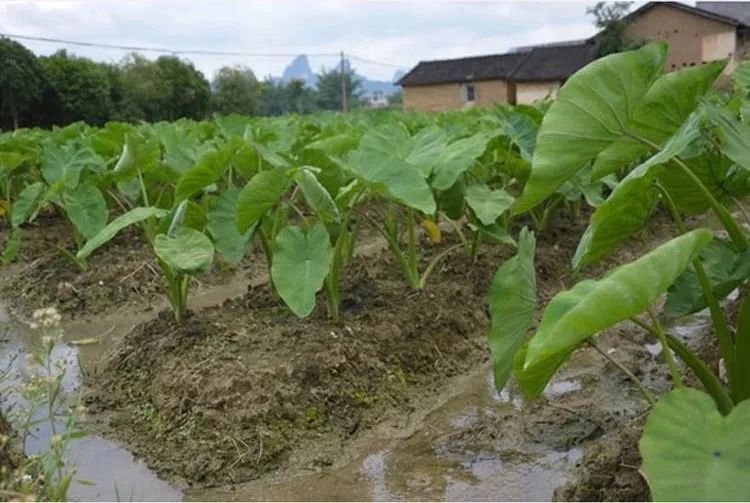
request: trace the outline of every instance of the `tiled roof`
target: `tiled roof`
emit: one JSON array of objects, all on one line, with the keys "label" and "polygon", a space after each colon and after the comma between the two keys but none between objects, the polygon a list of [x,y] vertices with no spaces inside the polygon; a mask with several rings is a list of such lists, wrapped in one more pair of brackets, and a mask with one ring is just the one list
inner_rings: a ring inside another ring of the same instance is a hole
[{"label": "tiled roof", "polygon": [[567,78],[576,71],[595,59],[596,50],[592,43],[585,43],[536,46],[524,51],[496,55],[480,56],[446,60],[425,61],[421,62],[397,82],[403,86],[413,86],[488,80],[517,80],[521,81],[542,80],[559,80]]}]

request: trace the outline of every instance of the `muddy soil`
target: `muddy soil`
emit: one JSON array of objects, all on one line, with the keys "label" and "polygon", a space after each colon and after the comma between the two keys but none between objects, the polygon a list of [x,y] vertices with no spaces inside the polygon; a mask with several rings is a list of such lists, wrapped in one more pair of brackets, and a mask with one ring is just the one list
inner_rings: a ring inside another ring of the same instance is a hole
[{"label": "muddy soil", "polygon": [[[76,249],[71,226],[65,219],[55,215],[39,217],[33,224],[24,226],[22,247],[14,266],[15,274],[5,274],[0,277],[0,293],[14,311],[27,316],[34,309],[47,306],[55,306],[65,319],[74,319],[109,313],[116,310],[124,311],[133,306],[148,305],[164,296],[166,285],[152,250],[143,240],[137,228],[127,228],[89,258],[86,270],[80,270],[73,260],[62,251],[75,255]],[[226,284],[238,275],[242,276],[263,266],[258,254],[252,253],[234,269],[219,260],[211,270],[196,281],[193,288]],[[4,242],[9,232],[0,229],[0,243]]]},{"label": "muddy soil", "polygon": [[[457,383],[467,374],[488,366],[486,342],[488,286],[497,267],[514,252],[506,246],[483,246],[476,265],[459,249],[432,275],[424,293],[410,290],[391,254],[378,245],[359,255],[347,271],[342,287],[342,320],[337,324],[327,319],[322,297],[313,316],[298,321],[263,280],[265,261],[250,256],[235,275],[219,268],[199,279],[217,292],[198,304],[187,323],[177,328],[164,307],[161,281],[151,254],[134,232],[122,234],[95,256],[84,273],[54,248],[68,237],[63,223],[50,218],[28,229],[23,255],[15,273],[3,275],[0,286],[21,314],[44,304],[54,305],[88,333],[105,314],[108,320],[116,319],[105,345],[92,347],[95,372],[87,373],[87,402],[100,432],[123,443],[160,475],[197,488],[282,477],[286,480],[316,472],[331,472],[361,454],[362,442],[386,425],[417,425],[448,392],[471,394]],[[540,453],[518,453],[506,443],[514,438],[553,450],[549,463],[586,463],[589,458],[564,454],[610,436],[615,426],[629,423],[642,407],[634,400],[617,413],[603,409],[592,393],[563,389],[556,406],[527,404],[524,421],[516,422],[515,399],[508,399],[512,410],[481,415],[459,435],[447,432],[443,442],[429,437],[429,424],[421,434],[432,450],[448,457],[467,451],[518,466],[519,473],[530,469]],[[587,221],[560,215],[539,237],[536,263],[540,307],[557,292],[582,278],[570,272],[570,259]],[[629,260],[668,237],[662,228],[656,225],[650,234],[642,236],[604,264],[584,273],[595,277],[614,265]],[[625,355],[635,372],[649,381],[651,359],[638,348]],[[428,259],[456,242],[449,233],[443,246],[423,243]],[[601,368],[582,377],[584,384],[597,381]],[[526,423],[523,436],[502,431]],[[140,320],[145,320],[123,338],[121,332]],[[580,498],[576,492],[560,492],[561,497]],[[660,377],[651,375],[651,386],[659,388]],[[231,299],[212,307],[210,299]],[[440,493],[413,493],[431,499]],[[422,448],[406,443],[404,452]],[[611,467],[605,462],[594,461],[592,465]],[[514,499],[537,493],[521,492]],[[252,277],[247,293],[240,292]],[[102,357],[101,347],[112,348]]]},{"label": "muddy soil", "polygon": [[[239,483],[273,473],[298,473],[327,469],[339,463],[345,447],[380,423],[422,412],[419,408],[423,398],[436,395],[456,377],[486,363],[487,291],[495,270],[513,251],[505,247],[484,247],[475,265],[459,250],[434,272],[424,292],[410,291],[388,251],[356,259],[342,284],[342,319],[337,324],[327,319],[322,297],[314,314],[306,320],[295,319],[267,283],[251,289],[243,296],[194,313],[182,327],[175,326],[166,312],[134,329],[106,359],[103,373],[90,383],[87,405],[108,419],[101,424],[114,437],[126,443],[158,473],[200,487]],[[585,223],[562,218],[540,236],[537,257],[538,294],[542,302],[579,279],[570,272],[569,262]],[[539,414],[532,429],[540,440],[562,449],[584,444],[610,430],[608,419],[582,420],[575,412],[580,404],[564,404],[553,415]],[[503,420],[479,421],[470,436],[473,442],[497,435]],[[640,253],[638,243],[588,274],[597,274]],[[452,243],[450,237],[441,247],[427,247],[426,256],[434,255]],[[644,236],[642,242],[652,244],[666,236]],[[596,402],[588,405],[592,412],[599,415]],[[563,427],[561,436],[553,432]]]}]

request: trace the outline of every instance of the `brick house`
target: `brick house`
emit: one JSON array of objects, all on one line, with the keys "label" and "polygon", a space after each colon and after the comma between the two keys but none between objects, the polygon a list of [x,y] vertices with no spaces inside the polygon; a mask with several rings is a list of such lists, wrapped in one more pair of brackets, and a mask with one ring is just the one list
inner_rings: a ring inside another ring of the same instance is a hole
[{"label": "brick house", "polygon": [[575,42],[544,46],[538,46],[504,54],[421,62],[397,82],[403,89],[403,104],[405,109],[424,111],[440,111],[466,108],[476,106],[489,106],[495,103],[528,103],[550,96],[554,97],[565,79],[587,64],[595,59],[596,49],[592,41]]},{"label": "brick house", "polygon": [[[403,109],[426,111],[452,110],[476,106],[489,106],[495,103],[523,104],[547,97],[554,98],[565,79],[596,58],[595,37],[582,41],[533,46],[505,54],[421,62],[397,82],[403,87]],[[750,55],[750,2],[697,2],[696,7],[674,2],[650,2],[626,16],[625,37],[635,41],[663,40],[671,45],[664,70],[670,71],[728,58],[728,63],[723,82],[742,59]]]},{"label": "brick house", "polygon": [[666,71],[704,64],[721,59],[729,59],[725,74],[730,74],[743,58],[749,56],[750,44],[750,2],[697,2],[695,7],[675,2],[649,2],[627,16],[625,34],[627,38],[637,41],[661,40],[669,43],[670,47],[665,67]]}]

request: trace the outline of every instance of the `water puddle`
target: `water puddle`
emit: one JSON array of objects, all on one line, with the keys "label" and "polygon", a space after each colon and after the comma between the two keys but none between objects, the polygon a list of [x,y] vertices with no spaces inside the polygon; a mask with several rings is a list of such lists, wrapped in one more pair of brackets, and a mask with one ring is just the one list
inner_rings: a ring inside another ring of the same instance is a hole
[{"label": "water puddle", "polygon": [[[87,501],[93,500],[108,501],[128,500],[133,501],[172,501],[181,499],[183,493],[152,473],[144,463],[133,458],[129,451],[108,440],[96,435],[89,435],[83,438],[72,441],[66,455],[67,462],[75,468],[76,473],[69,492],[69,499]],[[10,319],[4,306],[0,305],[0,331],[3,335],[0,344],[0,368],[9,370],[3,389],[11,390],[9,396],[3,396],[2,408],[22,404],[23,398],[16,392],[30,376],[29,364],[25,356],[28,347],[39,344],[36,336],[24,325]],[[64,392],[74,406],[75,392],[81,381],[81,367],[79,363],[79,349],[62,341],[57,343],[52,351],[52,362],[66,369],[62,386]],[[52,432],[50,423],[43,421],[31,431],[24,445],[27,454],[32,455],[48,449]],[[92,354],[103,351],[96,345],[87,346]],[[58,432],[64,430],[64,425],[60,422],[54,426]]]},{"label": "water puddle", "polygon": [[[566,446],[560,440],[571,436],[570,431],[558,433],[552,418],[562,413],[550,406],[546,414],[540,414],[539,403],[526,403],[512,390],[495,391],[490,370],[486,366],[454,384],[449,396],[411,425],[407,420],[368,432],[351,450],[356,454],[324,472],[292,475],[285,473],[231,487],[187,490],[184,498],[195,501],[287,500],[358,500],[387,501],[421,500],[434,501],[495,501],[499,500],[550,501],[556,488],[571,481],[577,463],[582,459],[584,442],[577,440]],[[591,370],[591,357],[584,357],[571,369],[550,384],[546,394],[557,400],[583,390],[585,403],[601,404],[605,410],[621,409],[636,413],[638,400],[620,386],[620,393],[612,394],[607,380],[602,391],[593,391],[602,383],[593,383],[589,391],[579,377]],[[586,408],[578,405],[582,415],[587,414]],[[341,452],[342,459],[347,458],[347,452]],[[601,372],[601,364],[594,370]]]}]

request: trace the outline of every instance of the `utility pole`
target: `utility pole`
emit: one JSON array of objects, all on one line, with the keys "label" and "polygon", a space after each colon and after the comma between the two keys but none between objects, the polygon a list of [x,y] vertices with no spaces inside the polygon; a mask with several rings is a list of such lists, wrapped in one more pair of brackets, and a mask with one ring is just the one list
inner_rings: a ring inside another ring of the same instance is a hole
[{"label": "utility pole", "polygon": [[341,104],[342,110],[345,114],[348,110],[347,89],[346,81],[344,52],[342,50],[340,54],[341,58],[340,68],[341,84]]}]

